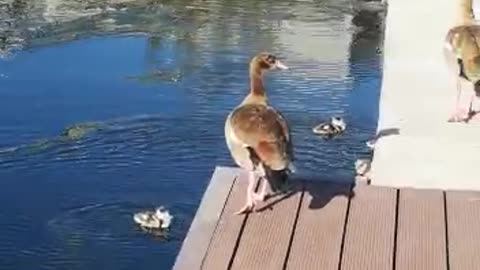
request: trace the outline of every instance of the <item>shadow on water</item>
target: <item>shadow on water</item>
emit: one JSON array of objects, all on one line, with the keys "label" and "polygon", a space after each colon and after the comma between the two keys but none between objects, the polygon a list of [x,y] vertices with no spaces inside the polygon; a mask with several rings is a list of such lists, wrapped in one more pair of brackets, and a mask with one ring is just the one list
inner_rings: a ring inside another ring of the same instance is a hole
[{"label": "shadow on water", "polygon": [[[83,0],[0,0],[0,53],[5,58],[0,64],[0,166],[1,191],[0,232],[2,267],[9,269],[169,269],[174,261],[215,165],[234,165],[224,144],[223,127],[226,114],[241,101],[248,88],[248,60],[256,51],[267,50],[274,52],[292,68],[289,72],[268,74],[266,81],[270,102],[281,110],[291,124],[299,179],[306,182],[319,180],[351,182],[353,178],[353,162],[358,158],[371,155],[364,143],[375,134],[381,73],[382,17],[352,13],[349,0],[303,1],[229,1]],[[175,217],[168,241],[157,242],[134,226],[131,216],[137,210],[165,204]],[[324,141],[311,134],[312,126],[333,115],[342,116],[347,122],[347,132],[331,141]],[[331,187],[318,190],[306,186],[310,208],[322,208],[337,196],[351,196],[346,189]]]}]

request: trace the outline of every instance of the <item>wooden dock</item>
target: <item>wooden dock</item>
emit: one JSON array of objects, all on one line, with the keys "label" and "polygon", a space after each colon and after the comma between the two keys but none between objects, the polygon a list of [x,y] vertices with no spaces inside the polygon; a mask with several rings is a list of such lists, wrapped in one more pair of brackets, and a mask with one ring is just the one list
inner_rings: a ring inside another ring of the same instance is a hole
[{"label": "wooden dock", "polygon": [[271,198],[257,207],[258,211],[247,215],[233,215],[244,203],[247,180],[245,172],[239,169],[218,167],[214,173],[177,259],[174,270],[228,270],[232,269],[253,270],[309,269],[334,270],[388,270],[480,270],[480,192],[402,189],[371,186],[364,184],[351,185],[322,182],[317,183],[293,180],[292,190],[280,196]]}]

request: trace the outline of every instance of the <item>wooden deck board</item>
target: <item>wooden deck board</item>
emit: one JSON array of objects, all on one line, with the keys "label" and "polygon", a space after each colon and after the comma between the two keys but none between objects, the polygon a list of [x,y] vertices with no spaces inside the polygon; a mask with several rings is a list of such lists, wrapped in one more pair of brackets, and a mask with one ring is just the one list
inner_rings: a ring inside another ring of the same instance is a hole
[{"label": "wooden deck board", "polygon": [[447,270],[446,237],[444,202],[443,192],[438,190],[425,190],[403,189],[399,193],[396,259],[396,270]]},{"label": "wooden deck board", "polygon": [[178,255],[173,270],[195,270],[199,268],[208,248],[210,242],[226,202],[235,179],[242,170],[222,167],[217,167],[209,184],[192,223]]},{"label": "wooden deck board", "polygon": [[372,186],[359,185],[353,189],[355,194],[350,203],[350,207],[347,222],[343,254],[341,265],[341,270],[392,270],[393,266],[393,258],[395,223],[396,201],[396,190],[391,188],[374,187]]},{"label": "wooden deck board", "polygon": [[241,229],[246,218],[246,215],[233,215],[244,202],[245,204],[245,193],[248,183],[247,175],[244,171],[237,179],[235,183],[229,198],[226,204],[222,215],[218,223],[217,228],[203,263],[202,269],[205,270],[228,269],[229,264],[234,252]]},{"label": "wooden deck board", "polygon": [[[275,202],[272,207],[249,215],[242,235],[240,241],[237,252],[233,261],[232,270],[274,270],[283,269],[296,216],[302,193],[301,187],[296,187],[293,191],[276,198],[272,198],[265,203],[269,205],[273,202]],[[263,209],[261,205],[259,209]]]},{"label": "wooden deck board", "polygon": [[306,185],[298,220],[287,264],[287,269],[295,270],[297,269],[308,270],[319,269],[320,264],[322,270],[338,270],[344,226],[351,187],[350,185],[333,184],[329,183],[317,184],[310,183]]},{"label": "wooden deck board", "polygon": [[446,192],[447,219],[448,237],[449,246],[448,250],[449,254],[450,270],[473,270],[479,269],[480,265],[480,192]]},{"label": "wooden deck board", "polygon": [[353,190],[353,197],[349,199],[351,191],[349,185],[307,182],[280,201],[281,196],[272,198],[257,207],[266,210],[246,215],[232,215],[244,204],[247,181],[244,170],[217,167],[177,258],[174,270],[221,270],[292,269],[391,270],[431,270],[477,270],[480,262],[480,192],[402,189],[373,186],[358,183]]}]

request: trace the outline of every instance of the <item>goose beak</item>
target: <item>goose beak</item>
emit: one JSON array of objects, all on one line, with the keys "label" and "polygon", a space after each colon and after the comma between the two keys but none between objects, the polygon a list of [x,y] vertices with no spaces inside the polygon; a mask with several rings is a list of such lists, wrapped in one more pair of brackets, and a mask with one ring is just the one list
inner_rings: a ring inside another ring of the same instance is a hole
[{"label": "goose beak", "polygon": [[275,63],[275,68],[282,70],[285,70],[290,69],[280,61],[278,60],[276,60]]}]

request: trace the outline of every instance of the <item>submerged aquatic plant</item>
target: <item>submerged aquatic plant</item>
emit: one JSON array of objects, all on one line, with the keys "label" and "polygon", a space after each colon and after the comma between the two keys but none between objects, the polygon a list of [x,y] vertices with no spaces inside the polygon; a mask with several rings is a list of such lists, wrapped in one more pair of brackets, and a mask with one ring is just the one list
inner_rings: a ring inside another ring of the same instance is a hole
[{"label": "submerged aquatic plant", "polygon": [[137,81],[141,83],[157,83],[162,82],[175,83],[180,81],[182,77],[182,73],[178,71],[167,71],[155,70],[155,71],[145,74],[137,76],[129,76],[128,79],[129,79]]},{"label": "submerged aquatic plant", "polygon": [[82,138],[91,133],[96,131],[100,129],[100,123],[78,123],[80,124],[75,124],[64,129],[60,137],[68,140],[77,140]]},{"label": "submerged aquatic plant", "polygon": [[50,150],[55,147],[69,143],[74,142],[83,138],[88,135],[101,129],[103,123],[93,122],[89,122],[85,123],[81,123],[66,127],[59,136],[57,136],[50,138],[45,138],[36,140],[30,143],[15,146],[11,147],[1,148],[0,151],[0,161],[13,155],[15,156],[19,155],[28,155],[28,156]]}]

